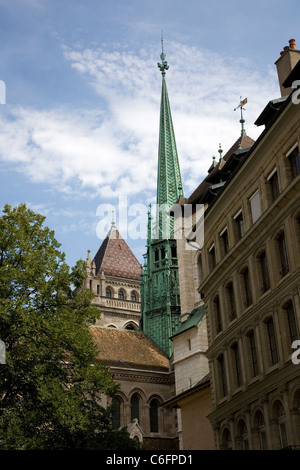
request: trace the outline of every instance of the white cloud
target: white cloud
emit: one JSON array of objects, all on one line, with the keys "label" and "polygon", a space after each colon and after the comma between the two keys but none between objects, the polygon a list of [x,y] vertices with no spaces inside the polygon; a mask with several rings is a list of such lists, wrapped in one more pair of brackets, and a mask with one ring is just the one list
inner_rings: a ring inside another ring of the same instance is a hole
[{"label": "white cloud", "polygon": [[[160,89],[160,74],[156,66],[157,58],[153,51],[142,50],[137,54],[122,50],[109,52],[107,48],[75,51],[65,48],[65,56],[73,68],[89,81],[101,103],[105,102],[105,107],[95,106],[88,110],[63,108],[47,110],[23,108],[9,108],[9,113],[1,117],[0,158],[22,172],[34,182],[41,182],[54,187],[56,191],[76,193],[83,191],[91,196],[98,195],[109,198],[121,194],[130,196],[145,192],[148,198],[155,193],[158,140]],[[186,195],[190,193],[206,173],[213,155],[217,155],[220,141],[225,152],[239,136],[240,128],[238,111],[234,112],[241,96],[249,98],[245,113],[247,134],[255,139],[262,130],[252,124],[267,102],[279,94],[274,71],[268,71],[263,75],[255,69],[255,65],[242,58],[229,58],[171,42],[168,46],[167,58],[170,63],[170,69],[167,73],[167,82],[180,161]]]}]

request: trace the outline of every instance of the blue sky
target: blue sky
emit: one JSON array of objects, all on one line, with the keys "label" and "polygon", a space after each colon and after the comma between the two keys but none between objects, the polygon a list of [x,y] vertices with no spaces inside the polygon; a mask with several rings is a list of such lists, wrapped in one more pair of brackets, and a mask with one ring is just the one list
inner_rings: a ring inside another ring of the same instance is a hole
[{"label": "blue sky", "polygon": [[[225,153],[240,134],[239,113],[234,111],[241,97],[248,99],[245,114],[247,134],[255,139],[263,131],[252,124],[269,100],[280,96],[275,64],[281,51],[292,37],[300,44],[299,29],[299,1],[257,0],[248,1],[152,0],[0,0],[0,79],[6,84],[6,104],[0,104],[0,193],[1,209],[6,202],[12,205],[25,202],[34,210],[46,215],[46,224],[54,231],[71,266],[80,258],[85,258],[88,249],[95,254],[102,241],[104,209],[115,209],[115,218],[122,234],[140,261],[145,250],[145,227],[141,227],[140,237],[134,239],[128,227],[136,222],[139,209],[155,202],[159,112],[161,76],[156,63],[160,61],[162,29],[164,38],[164,50],[170,67],[166,76],[185,194],[189,195],[205,176],[214,155],[218,156],[219,142]],[[121,204],[127,207],[126,216],[118,210]]]}]

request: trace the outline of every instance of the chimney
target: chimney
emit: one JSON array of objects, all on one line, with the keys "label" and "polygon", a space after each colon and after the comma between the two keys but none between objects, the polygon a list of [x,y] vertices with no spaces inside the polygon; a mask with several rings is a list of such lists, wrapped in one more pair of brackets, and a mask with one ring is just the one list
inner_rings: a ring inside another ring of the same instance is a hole
[{"label": "chimney", "polygon": [[276,64],[279,83],[281,94],[282,97],[290,94],[294,89],[292,88],[284,88],[282,85],[283,83],[294,67],[300,59],[300,50],[296,49],[295,39],[289,39],[289,46],[285,46],[280,53],[280,58],[274,63]]}]

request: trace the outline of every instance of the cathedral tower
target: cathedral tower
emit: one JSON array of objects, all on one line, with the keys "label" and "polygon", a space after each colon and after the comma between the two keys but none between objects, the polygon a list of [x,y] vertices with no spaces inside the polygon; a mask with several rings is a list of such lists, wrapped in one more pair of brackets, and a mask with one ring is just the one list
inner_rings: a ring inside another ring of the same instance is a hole
[{"label": "cathedral tower", "polygon": [[171,112],[165,77],[168,66],[162,46],[161,61],[158,66],[162,74],[162,88],[161,97],[158,160],[156,210],[154,215],[151,207],[148,216],[148,229],[147,252],[144,256],[144,267],[141,277],[141,328],[161,349],[169,358],[172,354],[172,345],[170,338],[180,324],[180,306],[176,241],[173,232],[173,218],[168,215],[168,211],[183,193],[181,176]]}]

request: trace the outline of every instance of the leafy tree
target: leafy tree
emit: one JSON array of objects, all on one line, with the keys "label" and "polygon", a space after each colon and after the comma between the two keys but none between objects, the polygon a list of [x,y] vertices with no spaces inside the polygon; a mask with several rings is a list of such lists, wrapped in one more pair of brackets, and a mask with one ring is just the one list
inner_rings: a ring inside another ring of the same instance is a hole
[{"label": "leafy tree", "polygon": [[90,334],[88,325],[94,323],[99,314],[99,310],[91,305],[93,294],[82,287],[85,274],[85,262],[80,260],[72,270],[66,265],[64,253],[61,253],[53,231],[43,226],[45,217],[28,209],[24,203],[14,208],[6,204],[0,218],[0,338],[6,346],[5,364],[0,364],[0,449],[135,449],[136,445],[125,430],[115,431],[111,427],[112,408],[104,406],[100,396],[114,397],[117,388],[112,379],[108,368],[94,361],[97,351]]}]

